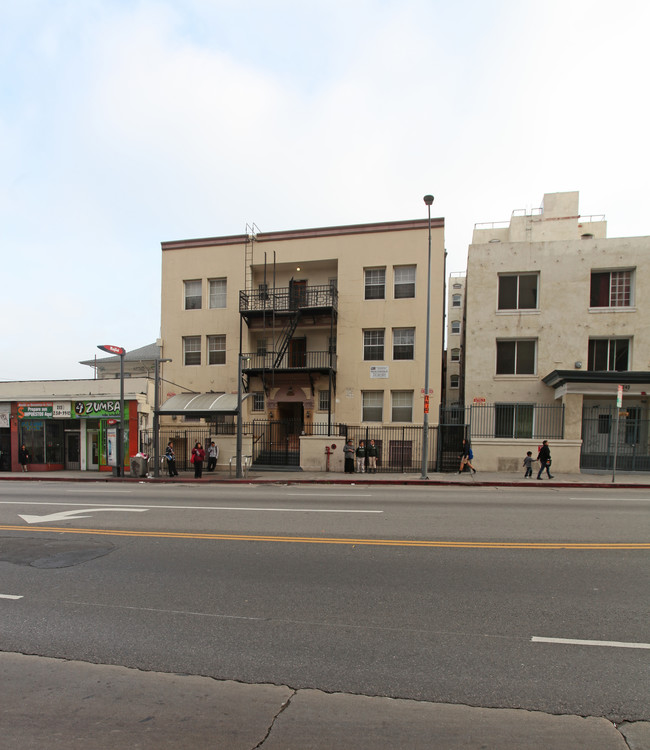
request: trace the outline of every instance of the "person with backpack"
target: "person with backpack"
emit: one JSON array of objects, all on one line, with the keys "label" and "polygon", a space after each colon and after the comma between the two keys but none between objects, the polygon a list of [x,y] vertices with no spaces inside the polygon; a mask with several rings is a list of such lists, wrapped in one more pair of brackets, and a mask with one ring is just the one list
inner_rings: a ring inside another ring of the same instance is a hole
[{"label": "person with backpack", "polygon": [[356,469],[357,473],[365,473],[365,465],[366,453],[365,442],[362,440],[360,440],[359,445],[356,450]]},{"label": "person with backpack", "polygon": [[476,473],[476,469],[472,466],[471,461],[473,458],[473,453],[470,444],[464,437],[461,445],[459,475],[460,473],[461,475],[466,465],[471,469],[473,473]]}]

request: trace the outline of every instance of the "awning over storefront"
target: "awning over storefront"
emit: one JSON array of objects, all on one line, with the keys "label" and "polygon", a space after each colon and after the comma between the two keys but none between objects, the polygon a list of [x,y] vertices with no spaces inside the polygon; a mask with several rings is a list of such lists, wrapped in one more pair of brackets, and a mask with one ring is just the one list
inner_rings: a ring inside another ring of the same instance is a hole
[{"label": "awning over storefront", "polygon": [[[173,396],[157,409],[160,415],[182,415],[207,418],[217,415],[237,415],[237,394],[195,393],[186,393]],[[243,394],[242,401],[246,398],[251,394]]]}]

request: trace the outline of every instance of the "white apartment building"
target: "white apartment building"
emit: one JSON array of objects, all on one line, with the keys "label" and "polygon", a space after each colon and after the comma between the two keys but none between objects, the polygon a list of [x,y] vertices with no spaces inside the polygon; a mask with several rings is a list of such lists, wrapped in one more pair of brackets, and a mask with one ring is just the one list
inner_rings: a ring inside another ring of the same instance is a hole
[{"label": "white apartment building", "polygon": [[[557,472],[612,468],[613,455],[618,454],[618,468],[625,470],[650,470],[648,451],[648,394],[650,383],[650,237],[607,238],[605,216],[580,216],[577,192],[545,194],[540,210],[513,212],[509,222],[476,225],[468,254],[465,347],[465,403],[471,407],[471,428],[477,465],[502,470],[518,470],[527,449],[535,454],[542,439],[549,439]],[[620,392],[623,408],[616,408]]]},{"label": "white apartment building", "polygon": [[[423,423],[427,293],[428,219],[238,235],[162,243],[162,352],[165,380],[179,386],[163,388],[163,422],[170,423],[165,414],[188,422],[217,423],[220,409],[204,406],[221,394],[228,397],[226,412],[232,415],[232,396],[237,393],[240,366],[244,390],[243,422],[258,425],[247,430],[245,450],[253,456],[267,440],[267,451],[299,453],[301,465],[321,469],[325,464],[325,443],[339,424],[352,425],[368,430],[377,427],[413,427]],[[430,412],[436,416],[442,388],[442,319],[444,292],[444,219],[431,219],[431,241]],[[405,439],[384,446],[384,466],[396,458],[417,462],[415,446],[407,447]],[[320,435],[324,441],[312,449],[301,438]],[[342,443],[331,459],[342,465]],[[262,423],[280,423],[265,429]]]}]

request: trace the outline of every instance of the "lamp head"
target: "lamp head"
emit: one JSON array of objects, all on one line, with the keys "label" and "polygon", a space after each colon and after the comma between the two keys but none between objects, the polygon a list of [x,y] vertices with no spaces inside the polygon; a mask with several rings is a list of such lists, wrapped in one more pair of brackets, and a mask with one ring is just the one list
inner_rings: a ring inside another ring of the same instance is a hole
[{"label": "lamp head", "polygon": [[425,203],[427,206],[431,206],[434,200],[434,196],[432,195],[425,195],[423,199]]}]

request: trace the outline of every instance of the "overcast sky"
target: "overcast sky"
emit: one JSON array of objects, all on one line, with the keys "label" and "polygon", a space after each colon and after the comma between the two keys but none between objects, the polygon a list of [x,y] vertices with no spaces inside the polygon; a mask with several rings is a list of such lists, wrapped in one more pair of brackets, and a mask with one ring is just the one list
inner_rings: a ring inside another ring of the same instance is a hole
[{"label": "overcast sky", "polygon": [[77,363],[99,354],[96,344],[115,344],[130,350],[152,342],[160,335],[160,241],[243,233],[248,222],[266,231],[427,217],[422,195],[434,193],[433,217],[445,217],[448,271],[463,271],[474,222],[508,220],[512,209],[539,207],[544,193],[579,189],[581,214],[607,214],[609,237],[650,234],[648,102],[650,3],[646,0],[444,0],[0,0],[0,241],[2,265],[0,303],[0,380],[29,380],[92,377],[92,370]]}]

